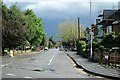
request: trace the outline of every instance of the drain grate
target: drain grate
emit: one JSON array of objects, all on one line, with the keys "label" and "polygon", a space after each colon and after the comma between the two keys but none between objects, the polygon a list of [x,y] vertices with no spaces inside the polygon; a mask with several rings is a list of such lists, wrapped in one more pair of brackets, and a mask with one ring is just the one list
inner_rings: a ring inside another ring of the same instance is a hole
[{"label": "drain grate", "polygon": [[37,60],[33,58],[32,58],[29,60]]}]

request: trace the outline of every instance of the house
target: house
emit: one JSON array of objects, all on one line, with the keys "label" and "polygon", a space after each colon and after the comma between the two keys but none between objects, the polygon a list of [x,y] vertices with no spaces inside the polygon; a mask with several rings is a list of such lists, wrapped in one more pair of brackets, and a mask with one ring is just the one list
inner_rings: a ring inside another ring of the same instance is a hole
[{"label": "house", "polygon": [[115,33],[116,36],[119,35],[120,31],[120,9],[117,10],[103,10],[103,14],[101,15],[100,13],[99,17],[98,15],[99,19],[96,19],[96,23],[98,31],[97,38],[98,38],[98,42],[100,42],[106,33],[116,32]]}]

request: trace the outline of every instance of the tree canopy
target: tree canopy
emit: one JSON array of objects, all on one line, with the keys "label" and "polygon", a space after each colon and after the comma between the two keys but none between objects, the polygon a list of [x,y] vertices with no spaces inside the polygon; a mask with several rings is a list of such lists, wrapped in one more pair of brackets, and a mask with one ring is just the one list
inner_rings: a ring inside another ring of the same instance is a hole
[{"label": "tree canopy", "polygon": [[3,2],[2,5],[2,47],[5,48],[17,48],[19,46],[25,46],[23,45],[27,42],[28,44],[29,42],[31,46],[35,45],[38,46],[40,45],[45,35],[44,26],[44,22],[43,24],[42,18],[38,18],[33,11],[33,10],[28,9],[24,11],[22,11],[18,6],[17,8],[16,4],[14,4],[8,8]]},{"label": "tree canopy", "polygon": [[[60,37],[62,37],[62,41],[65,42],[69,42],[70,41],[74,42],[77,41],[78,37],[78,26],[77,21],[72,20],[68,20],[60,24],[59,25]],[[80,38],[85,38],[84,30],[83,26],[80,25]]]}]

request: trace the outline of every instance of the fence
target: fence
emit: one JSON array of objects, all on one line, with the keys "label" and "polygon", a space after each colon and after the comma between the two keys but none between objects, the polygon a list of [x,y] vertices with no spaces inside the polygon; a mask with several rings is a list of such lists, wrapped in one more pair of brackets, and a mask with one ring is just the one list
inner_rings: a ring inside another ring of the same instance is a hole
[{"label": "fence", "polygon": [[[107,53],[108,57],[108,64],[107,62],[108,66],[120,67],[120,49],[118,48],[112,48],[112,49],[105,51],[104,49],[104,57]],[[105,61],[103,62],[106,63]],[[105,56],[104,59],[105,60]]]},{"label": "fence", "polygon": [[120,49],[111,49],[103,48],[105,49],[101,50],[98,49],[93,52],[93,61],[98,62],[101,64],[104,64],[110,66],[116,67],[120,67]]},{"label": "fence", "polygon": [[111,52],[109,55],[109,65],[112,65],[116,67],[120,65],[120,53],[119,52],[115,53],[116,52]]}]

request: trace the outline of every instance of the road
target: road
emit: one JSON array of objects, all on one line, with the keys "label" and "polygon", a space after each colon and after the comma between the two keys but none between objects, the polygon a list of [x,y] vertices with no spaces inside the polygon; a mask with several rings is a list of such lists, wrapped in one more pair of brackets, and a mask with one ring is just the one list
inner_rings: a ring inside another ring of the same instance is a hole
[{"label": "road", "polygon": [[5,78],[96,78],[99,76],[91,76],[85,72],[81,69],[76,68],[76,66],[72,61],[63,51],[59,51],[58,49],[50,49],[49,51],[41,52],[38,54],[22,56],[20,56],[13,58],[7,57],[3,57],[2,64],[2,77]]}]

